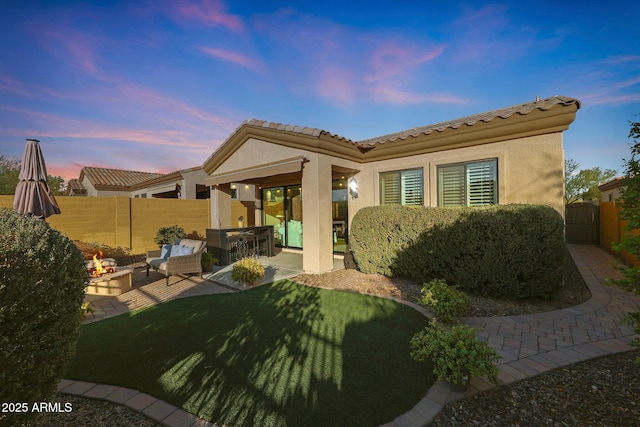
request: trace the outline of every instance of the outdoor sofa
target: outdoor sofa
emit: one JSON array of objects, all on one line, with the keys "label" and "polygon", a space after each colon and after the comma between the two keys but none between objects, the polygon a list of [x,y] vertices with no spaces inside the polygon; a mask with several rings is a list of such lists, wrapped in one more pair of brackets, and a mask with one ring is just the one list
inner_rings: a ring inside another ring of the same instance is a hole
[{"label": "outdoor sofa", "polygon": [[177,239],[174,245],[163,245],[162,249],[147,252],[146,264],[148,277],[150,268],[151,268],[165,275],[167,286],[169,283],[169,276],[177,274],[197,274],[202,277],[202,267],[201,262],[202,254],[206,247],[206,241],[195,240],[191,239]]}]

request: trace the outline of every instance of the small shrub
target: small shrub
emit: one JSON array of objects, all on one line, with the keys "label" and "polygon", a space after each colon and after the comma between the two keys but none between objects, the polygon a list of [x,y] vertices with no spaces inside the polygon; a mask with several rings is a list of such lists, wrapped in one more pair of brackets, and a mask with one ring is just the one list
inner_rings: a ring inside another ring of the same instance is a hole
[{"label": "small shrub", "polygon": [[154,242],[161,248],[163,244],[174,244],[177,239],[181,239],[187,237],[185,230],[181,227],[177,225],[167,227],[161,227],[157,232],[154,238]]},{"label": "small shrub", "polygon": [[232,280],[243,283],[251,283],[251,284],[264,277],[265,271],[264,266],[255,259],[253,258],[244,258],[234,264],[232,270]]},{"label": "small shrub", "polygon": [[431,361],[433,365],[433,372],[439,380],[455,384],[464,384],[474,377],[485,375],[493,383],[497,385],[499,381],[497,377],[498,371],[493,362],[500,359],[499,354],[485,342],[480,340],[476,335],[474,329],[466,325],[456,326],[449,328],[432,321],[430,325],[422,331],[415,334],[411,341],[411,357],[418,361]]},{"label": "small shrub", "polygon": [[447,285],[446,281],[440,279],[436,279],[423,285],[422,292],[423,295],[419,301],[420,304],[430,309],[438,321],[449,324],[458,318],[468,315],[471,306],[468,296],[463,292],[457,290]]},{"label": "small shrub", "polygon": [[[65,236],[50,227],[45,221],[22,215],[12,209],[1,209],[0,214],[0,334],[0,402],[25,402],[31,407],[33,403],[49,400],[56,391],[57,385],[74,353],[79,330],[80,312],[86,286],[89,278],[84,259],[78,248]],[[0,414],[0,425],[28,425],[31,421],[31,414]]]},{"label": "small shrub", "polygon": [[201,265],[204,267],[209,267],[219,262],[220,261],[208,252],[203,252],[202,254],[201,261]]}]

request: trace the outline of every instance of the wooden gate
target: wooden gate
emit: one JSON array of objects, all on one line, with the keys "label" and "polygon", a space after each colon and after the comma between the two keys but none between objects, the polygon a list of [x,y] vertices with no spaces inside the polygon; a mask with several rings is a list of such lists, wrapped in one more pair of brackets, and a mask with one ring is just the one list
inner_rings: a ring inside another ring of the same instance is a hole
[{"label": "wooden gate", "polygon": [[599,244],[599,209],[598,205],[586,202],[582,203],[576,203],[568,204],[565,208],[565,217],[566,227],[565,232],[567,243],[574,243]]}]

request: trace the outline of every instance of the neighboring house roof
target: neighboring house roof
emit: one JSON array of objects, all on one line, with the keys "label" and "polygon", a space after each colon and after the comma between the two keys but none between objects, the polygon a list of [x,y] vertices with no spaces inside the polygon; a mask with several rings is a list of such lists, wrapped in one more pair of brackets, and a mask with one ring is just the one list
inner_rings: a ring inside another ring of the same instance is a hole
[{"label": "neighboring house roof", "polygon": [[65,192],[65,195],[86,195],[86,189],[78,179],[70,179],[67,184]]},{"label": "neighboring house roof", "polygon": [[598,186],[599,190],[604,191],[615,189],[621,187],[623,182],[624,177],[617,177],[613,179],[602,184]]},{"label": "neighboring house roof", "polygon": [[156,178],[164,174],[136,171],[91,167],[83,167],[81,171],[79,180],[83,181],[83,177],[87,177],[93,186],[97,189],[125,190],[132,186],[148,180]]},{"label": "neighboring house roof", "polygon": [[204,171],[211,175],[234,151],[248,139],[253,137],[273,143],[317,152],[359,162],[369,162],[453,148],[457,148],[566,130],[575,118],[576,111],[581,107],[580,100],[563,96],[555,96],[549,98],[489,111],[454,120],[416,128],[373,138],[357,141],[320,129],[252,119],[244,121],[203,164]]}]

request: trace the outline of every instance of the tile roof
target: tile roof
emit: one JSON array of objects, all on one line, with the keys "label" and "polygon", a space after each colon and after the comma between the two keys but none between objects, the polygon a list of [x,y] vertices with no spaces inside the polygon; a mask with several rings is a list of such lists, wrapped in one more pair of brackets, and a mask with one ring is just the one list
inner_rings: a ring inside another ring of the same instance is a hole
[{"label": "tile roof", "polygon": [[244,126],[253,126],[313,136],[327,135],[348,142],[365,149],[371,148],[378,144],[394,141],[398,139],[403,140],[410,136],[416,137],[422,134],[427,135],[435,131],[442,132],[448,129],[457,129],[463,125],[472,126],[479,122],[487,123],[497,118],[505,119],[515,114],[524,115],[528,114],[535,110],[546,111],[557,105],[568,106],[575,103],[580,109],[580,100],[563,96],[555,96],[549,98],[489,111],[445,122],[415,128],[368,139],[357,141],[320,129],[254,119],[249,119],[243,122],[229,138]]},{"label": "tile roof", "polygon": [[554,97],[504,108],[489,111],[449,121],[415,128],[374,138],[358,141],[355,143],[364,148],[369,148],[382,143],[394,141],[398,139],[404,140],[410,137],[416,137],[422,134],[427,135],[435,131],[442,132],[448,129],[457,129],[463,125],[472,126],[479,122],[487,123],[497,118],[505,119],[516,114],[525,115],[530,113],[535,110],[546,111],[557,105],[567,106],[575,103],[580,109],[580,101],[576,99],[562,96],[554,96]]},{"label": "tile roof", "polygon": [[613,189],[617,188],[622,186],[624,178],[625,177],[616,177],[611,180],[599,185],[598,188],[602,191]]},{"label": "tile roof", "polygon": [[67,185],[65,191],[65,195],[82,195],[86,194],[86,190],[79,179],[70,179],[67,183]]},{"label": "tile roof", "polygon": [[161,176],[164,174],[155,173],[134,171],[92,167],[83,167],[81,171],[81,175],[87,176],[91,183],[95,186],[122,186],[126,187],[134,185],[150,179],[153,179]]},{"label": "tile roof", "polygon": [[240,125],[238,129],[246,125],[271,129],[313,136],[317,137],[321,135],[328,135],[349,142],[354,142],[349,139],[341,136],[321,129],[301,126],[291,125],[274,122],[271,122],[252,118],[247,120],[246,120]]}]

